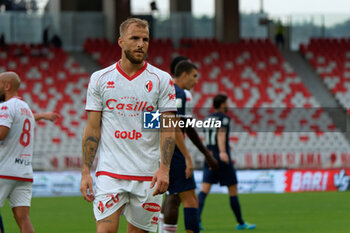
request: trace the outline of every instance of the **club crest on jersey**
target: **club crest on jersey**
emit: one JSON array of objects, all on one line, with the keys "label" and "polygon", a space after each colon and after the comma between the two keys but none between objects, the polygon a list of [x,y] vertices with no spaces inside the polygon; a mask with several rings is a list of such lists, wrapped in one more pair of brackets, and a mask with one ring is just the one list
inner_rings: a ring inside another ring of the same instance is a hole
[{"label": "club crest on jersey", "polygon": [[146,80],[145,86],[145,90],[147,93],[151,92],[151,91],[153,87],[153,83],[149,80],[147,82]]},{"label": "club crest on jersey", "polygon": [[2,105],[1,110],[7,110],[9,108],[7,106],[3,106]]},{"label": "club crest on jersey", "polygon": [[99,200],[99,204],[97,208],[100,214],[101,212],[101,215],[104,211],[104,206],[102,202],[100,201]]}]

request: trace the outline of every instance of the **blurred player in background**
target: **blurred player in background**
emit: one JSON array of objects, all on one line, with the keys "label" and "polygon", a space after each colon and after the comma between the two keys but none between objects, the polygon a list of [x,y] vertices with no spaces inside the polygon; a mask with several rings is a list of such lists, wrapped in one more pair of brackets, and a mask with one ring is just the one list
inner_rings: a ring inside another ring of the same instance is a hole
[{"label": "blurred player in background", "polygon": [[[121,214],[124,214],[128,223],[128,232],[156,232],[159,214],[161,208],[162,194],[168,189],[170,164],[175,144],[175,134],[173,130],[161,130],[160,134],[156,131],[143,130],[142,117],[148,112],[154,112],[150,124],[161,117],[163,119],[173,117],[176,110],[174,84],[169,74],[149,64],[145,60],[149,44],[149,27],[147,21],[134,18],[130,18],[121,24],[118,43],[122,50],[122,56],[120,61],[105,69],[95,72],[91,77],[88,89],[86,109],[88,113],[88,120],[83,136],[83,161],[81,187],[81,191],[85,200],[89,202],[93,201],[93,207],[96,220],[97,232],[117,232]],[[92,181],[90,169],[96,155],[98,155],[95,192],[93,194]]]},{"label": "blurred player in background", "polygon": [[20,229],[21,233],[29,233],[34,232],[29,215],[29,211],[32,194],[33,171],[31,163],[33,153],[34,131],[35,121],[42,119],[54,121],[59,115],[51,112],[38,114],[33,114],[28,105],[18,97],[18,91],[20,84],[20,79],[16,73],[11,72],[0,73],[0,208],[4,205],[5,200],[8,199],[16,221]]},{"label": "blurred player in background", "polygon": [[236,217],[238,224],[236,227],[237,230],[250,229],[254,229],[256,228],[255,224],[251,224],[245,223],[242,217],[238,196],[237,187],[237,178],[230,154],[229,139],[229,130],[230,118],[226,114],[228,110],[227,96],[220,94],[214,97],[213,104],[215,111],[207,116],[207,118],[214,118],[217,120],[221,121],[221,128],[205,128],[205,136],[206,144],[208,148],[219,162],[219,169],[212,171],[206,162],[204,166],[202,189],[198,196],[199,202],[199,214],[201,215],[203,209],[206,196],[209,194],[212,184],[220,183],[221,186],[227,186],[230,199],[230,205]]},{"label": "blurred player in background", "polygon": [[[170,171],[170,182],[163,208],[164,216],[164,224],[161,232],[176,232],[177,228],[178,208],[181,200],[184,207],[185,227],[187,232],[199,232],[198,211],[198,201],[195,192],[195,183],[193,175],[193,167],[192,160],[185,144],[183,130],[178,127],[176,129],[176,146]],[[184,116],[182,118],[178,117],[178,120],[186,120],[184,117],[186,113],[186,96],[184,89],[190,90],[198,81],[198,71],[196,66],[188,61],[185,60],[180,62],[176,65],[174,78],[176,94],[176,99],[178,111],[177,112],[178,116]],[[215,167],[215,159],[206,150],[203,145],[203,149],[206,153],[208,162]],[[201,143],[197,134],[197,143]]]},{"label": "blurred player in background", "polygon": [[[160,216],[159,233],[174,232],[177,230],[178,212],[181,201],[179,194],[169,194],[168,191],[165,196],[164,203],[163,202],[162,212]],[[203,144],[196,131],[193,127],[189,127],[185,129],[187,135],[195,146],[202,152],[208,162],[214,170],[218,165],[217,161],[210,154],[206,147]],[[185,100],[184,113],[191,114],[192,106],[191,102],[192,100],[192,96],[189,89],[182,89],[185,93]],[[176,56],[172,61],[170,65],[170,71],[173,76],[175,75],[175,69],[178,64],[183,61],[190,62],[188,58],[183,56]],[[193,169],[192,160],[190,160],[185,168],[193,174]],[[166,225],[164,229],[164,221]]]}]

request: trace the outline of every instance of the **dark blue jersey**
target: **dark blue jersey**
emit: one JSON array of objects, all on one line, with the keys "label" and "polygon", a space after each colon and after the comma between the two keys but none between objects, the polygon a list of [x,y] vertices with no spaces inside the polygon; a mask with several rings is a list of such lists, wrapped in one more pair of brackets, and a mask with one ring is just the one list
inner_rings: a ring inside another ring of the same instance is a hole
[{"label": "dark blue jersey", "polygon": [[[181,116],[185,116],[186,112],[186,94],[184,90],[179,87],[175,84],[176,99],[176,103],[177,111],[176,115]],[[173,156],[178,158],[172,161],[176,162],[180,160],[184,162],[185,160],[183,154],[182,154],[177,146],[175,146],[174,154],[175,155]],[[184,132],[184,130],[185,129],[181,128],[181,131]],[[183,119],[182,117],[179,118]]]},{"label": "dark blue jersey", "polygon": [[177,114],[180,115],[185,115],[186,107],[186,94],[184,90],[179,87],[175,84],[174,83],[176,95],[176,100]]},{"label": "dark blue jersey", "polygon": [[[185,172],[186,167],[186,163],[184,155],[180,151],[176,145],[170,167],[168,193],[171,194],[175,194],[190,190],[197,188],[196,187],[194,176],[192,176],[188,179],[186,179]],[[175,84],[176,98],[177,111],[177,115],[183,120],[185,120],[186,108],[186,94],[184,90],[180,88]],[[180,129],[184,132],[183,128]]]},{"label": "dark blue jersey", "polygon": [[[214,128],[204,128],[205,136],[205,141],[208,149],[217,154],[219,151],[217,136],[219,128],[218,128],[212,127]],[[225,148],[226,146],[226,151],[230,156],[229,141],[229,132],[230,118],[226,114],[218,112],[216,112],[209,114],[206,118],[206,119],[213,118],[217,121],[221,121],[221,128],[225,128],[227,133],[226,134],[226,143]]]}]

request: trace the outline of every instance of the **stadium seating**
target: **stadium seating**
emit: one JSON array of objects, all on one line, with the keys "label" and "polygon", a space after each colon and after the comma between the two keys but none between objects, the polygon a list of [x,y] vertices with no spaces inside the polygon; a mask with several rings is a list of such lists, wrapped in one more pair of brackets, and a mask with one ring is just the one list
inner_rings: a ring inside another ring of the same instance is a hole
[{"label": "stadium seating", "polygon": [[0,72],[7,71],[14,71],[19,74],[22,80],[19,94],[30,106],[34,112],[54,111],[60,113],[63,117],[54,123],[43,121],[39,121],[36,128],[35,159],[33,162],[35,168],[45,169],[55,167],[54,161],[63,160],[71,155],[81,154],[81,137],[86,118],[86,114],[84,110],[86,91],[89,80],[89,74],[63,50],[55,48],[49,48],[38,45],[32,46],[21,44],[10,44],[0,51]]},{"label": "stadium seating", "polygon": [[[188,57],[199,67],[200,73],[199,83],[193,88],[193,112],[198,118],[202,118],[210,112],[212,98],[218,93],[225,93],[229,96],[230,114],[232,121],[232,131],[230,141],[234,154],[246,153],[271,152],[292,153],[326,151],[339,153],[350,150],[349,144],[342,133],[338,131],[332,121],[303,84],[301,79],[285,61],[276,47],[268,40],[244,40],[237,44],[221,44],[214,40],[181,39],[179,48],[174,48],[170,40],[152,40],[147,60],[151,63],[167,71],[172,57],[180,54]],[[54,124],[47,122],[38,122],[34,166],[44,169],[55,168],[78,168],[81,163],[81,136],[87,117],[84,108],[89,75],[69,54],[61,49],[13,44],[0,51],[0,72],[7,70],[15,70],[22,78],[20,94],[35,112],[52,111],[59,112],[63,117]],[[104,68],[120,58],[120,47],[104,39],[87,39],[83,48]],[[203,156],[195,156],[196,165],[202,164]],[[243,167],[244,163],[236,155],[237,167]],[[195,148],[190,146],[191,154],[198,154]],[[285,164],[279,164],[274,167],[285,167]]]},{"label": "stadium seating", "polygon": [[350,116],[350,39],[341,38],[337,39],[323,38],[312,38],[307,45],[300,45],[300,51],[315,69],[327,87],[333,94],[343,107],[347,110]]},{"label": "stadium seating", "polygon": [[[315,152],[323,150],[336,150],[345,151],[349,149],[349,144],[342,133],[338,131],[332,121],[308,90],[289,64],[285,62],[278,49],[268,40],[263,39],[251,40],[243,40],[237,44],[220,44],[216,40],[200,39],[181,39],[179,48],[173,48],[170,40],[152,40],[148,57],[149,62],[163,69],[168,71],[171,58],[177,55],[182,55],[188,57],[200,68],[200,80],[193,90],[193,98],[194,114],[199,118],[203,118],[211,109],[212,98],[218,93],[226,93],[229,97],[229,105],[233,108],[229,113],[233,122],[233,130],[230,141],[232,147],[235,152],[250,150],[254,152],[263,151],[276,151],[291,152],[300,151]],[[116,54],[120,55],[120,48],[116,45],[100,39],[87,40],[83,48],[103,65],[110,64],[115,61]],[[203,160],[202,156],[195,156],[198,164]],[[194,148],[190,146],[193,154],[198,154]],[[113,50],[113,56],[108,55]]]}]

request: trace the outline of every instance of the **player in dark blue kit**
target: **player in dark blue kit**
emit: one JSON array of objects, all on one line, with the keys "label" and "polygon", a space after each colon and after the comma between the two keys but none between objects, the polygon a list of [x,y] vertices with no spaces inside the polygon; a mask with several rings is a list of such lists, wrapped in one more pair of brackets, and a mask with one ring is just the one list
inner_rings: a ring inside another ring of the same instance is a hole
[{"label": "player in dark blue kit", "polygon": [[[195,191],[196,186],[193,175],[193,167],[191,158],[184,141],[184,128],[176,127],[176,146],[171,163],[169,178],[169,185],[165,201],[163,206],[164,214],[164,223],[163,228],[159,232],[167,233],[172,232],[176,232],[177,228],[177,215],[180,202],[182,202],[184,209],[185,227],[187,232],[195,233],[199,232],[198,200]],[[189,90],[198,82],[198,71],[195,65],[186,60],[180,62],[176,65],[174,77],[175,89],[176,93],[177,115],[176,121],[186,121],[185,115],[186,103],[186,94],[184,89]],[[217,162],[209,153],[206,148],[202,145],[204,150],[207,152],[206,160],[212,165],[214,161]],[[181,201],[177,201],[178,198]]]},{"label": "player in dark blue kit", "polygon": [[227,186],[230,198],[230,204],[238,223],[236,227],[237,230],[250,229],[255,229],[257,225],[245,223],[242,217],[237,190],[237,180],[236,173],[231,160],[229,144],[229,130],[230,118],[226,114],[228,111],[227,96],[219,94],[220,95],[214,96],[213,105],[215,112],[208,115],[207,118],[214,118],[217,120],[221,121],[221,128],[205,128],[205,139],[207,147],[213,154],[215,158],[219,161],[219,166],[220,168],[214,171],[210,170],[206,162],[204,166],[202,189],[198,196],[199,202],[199,214],[201,215],[203,209],[206,196],[209,194],[211,185],[219,182],[221,186]]},{"label": "player in dark blue kit", "polygon": [[[190,198],[185,197],[188,193],[181,193],[185,186],[190,189],[194,187],[192,179],[193,167],[191,158],[187,150],[186,146],[177,146],[182,148],[177,154],[176,164],[179,164],[180,168],[174,166],[173,168],[177,173],[173,172],[170,178],[170,182],[175,181],[174,185],[170,184],[172,192],[168,191],[165,196],[160,217],[159,228],[159,233],[177,232],[178,213],[181,200],[185,198],[185,202],[195,201],[196,196],[191,192]],[[197,69],[186,57],[178,56],[173,59],[170,65],[171,74],[173,75],[176,86],[176,94],[179,113],[180,114],[184,115],[186,110],[192,107],[189,101],[189,91],[197,81],[197,77],[198,73]],[[185,128],[185,133],[200,152],[204,155],[206,160],[211,168],[214,169],[218,168],[218,163],[203,144],[196,131],[194,128],[189,126]],[[192,208],[184,208],[186,229],[196,228],[194,227],[190,227],[198,225],[199,217],[194,217]],[[176,138],[176,143],[184,145],[183,131],[179,131],[181,135]],[[199,204],[193,203],[188,203],[183,206],[196,206]],[[180,62],[187,61],[180,66],[177,66]],[[192,230],[188,230],[188,232],[196,232]]]}]

